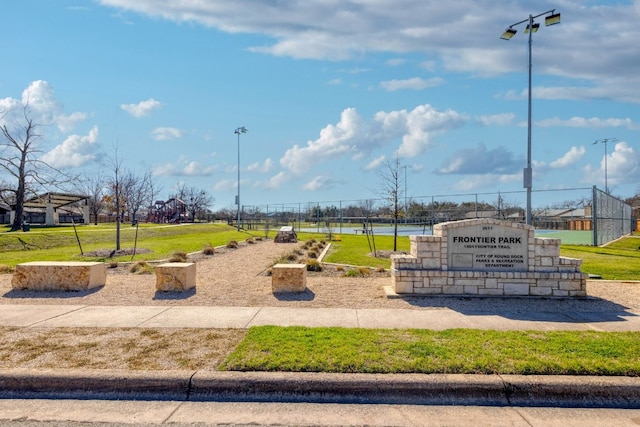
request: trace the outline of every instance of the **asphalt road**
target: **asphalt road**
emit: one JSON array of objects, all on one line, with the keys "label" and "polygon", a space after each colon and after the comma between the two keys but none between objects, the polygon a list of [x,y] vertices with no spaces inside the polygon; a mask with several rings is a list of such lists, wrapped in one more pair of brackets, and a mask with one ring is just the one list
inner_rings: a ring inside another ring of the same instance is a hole
[{"label": "asphalt road", "polygon": [[559,426],[629,426],[638,427],[640,423],[640,410],[607,408],[601,409],[576,408],[528,407],[393,405],[315,404],[303,403],[204,402],[148,401],[48,400],[33,399],[29,400],[1,399],[0,404],[0,425],[14,427],[103,426],[155,426],[159,425],[184,426],[206,425],[219,426],[368,426],[376,427],[389,426]]}]

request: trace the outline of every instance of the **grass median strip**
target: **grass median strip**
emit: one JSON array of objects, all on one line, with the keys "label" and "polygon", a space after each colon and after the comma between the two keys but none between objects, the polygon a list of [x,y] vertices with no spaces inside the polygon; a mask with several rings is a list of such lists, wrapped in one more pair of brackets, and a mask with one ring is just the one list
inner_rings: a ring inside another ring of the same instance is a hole
[{"label": "grass median strip", "polygon": [[222,369],[248,371],[290,371],[359,373],[429,373],[579,375],[640,376],[640,332],[613,333],[587,332],[495,331],[456,329],[442,331],[420,330],[377,330],[330,328],[278,327],[264,326],[250,329],[244,339],[222,365]]},{"label": "grass median strip", "polygon": [[640,376],[640,332],[619,333],[584,331],[545,332],[541,331],[495,331],[456,329],[442,331],[422,330],[383,330],[331,328],[279,327],[265,326],[252,328],[248,331],[224,329],[115,328],[0,328],[0,369],[19,368],[52,369],[200,370],[275,371],[355,373],[438,373],[552,375]]}]

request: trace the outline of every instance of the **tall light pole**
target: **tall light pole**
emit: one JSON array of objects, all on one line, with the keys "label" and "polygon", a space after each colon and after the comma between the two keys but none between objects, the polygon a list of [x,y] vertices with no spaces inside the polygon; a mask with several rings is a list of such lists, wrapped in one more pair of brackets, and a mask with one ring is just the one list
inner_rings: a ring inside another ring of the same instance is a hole
[{"label": "tall light pole", "polygon": [[545,21],[545,25],[548,26],[560,23],[560,13],[555,13],[555,9],[553,9],[534,16],[530,14],[528,18],[511,25],[505,31],[500,38],[504,40],[509,40],[518,32],[513,27],[527,22],[527,26],[524,32],[529,34],[528,41],[528,121],[527,144],[527,165],[523,172],[523,178],[524,186],[527,190],[526,223],[532,225],[531,199],[532,181],[531,141],[532,125],[532,34],[538,30],[540,25],[534,22],[535,19],[546,14]]},{"label": "tall light pole", "polygon": [[610,142],[614,142],[618,141],[618,139],[614,137],[615,138],[606,138],[598,140],[597,140],[592,144],[604,143],[605,148],[604,157],[604,161],[605,169],[604,173],[605,179],[605,191],[608,195],[609,193],[608,185],[607,158],[608,152],[607,147],[607,143]]},{"label": "tall light pole", "polygon": [[240,135],[246,133],[247,129],[243,126],[236,128],[234,132],[237,136],[237,156],[238,160],[237,173],[237,194],[236,198],[237,210],[237,230],[240,231],[240,217],[241,213],[240,196]]}]

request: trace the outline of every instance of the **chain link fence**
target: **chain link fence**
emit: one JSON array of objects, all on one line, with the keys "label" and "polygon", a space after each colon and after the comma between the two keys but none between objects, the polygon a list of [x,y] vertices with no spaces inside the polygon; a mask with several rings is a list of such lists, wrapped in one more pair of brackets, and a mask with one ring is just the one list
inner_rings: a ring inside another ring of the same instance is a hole
[{"label": "chain link fence", "polygon": [[604,191],[597,189],[594,185],[593,190],[593,245],[598,246],[608,243],[632,232],[634,228],[632,224],[632,207],[628,204]]}]

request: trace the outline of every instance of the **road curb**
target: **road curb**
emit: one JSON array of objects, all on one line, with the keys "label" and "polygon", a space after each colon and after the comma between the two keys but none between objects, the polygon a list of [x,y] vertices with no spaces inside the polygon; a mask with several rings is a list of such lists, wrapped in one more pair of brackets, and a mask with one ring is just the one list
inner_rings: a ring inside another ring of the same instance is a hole
[{"label": "road curb", "polygon": [[237,401],[406,404],[507,406],[554,406],[640,408],[640,378],[630,377],[481,375],[415,374],[338,374],[328,373],[175,371],[78,370],[46,370],[10,369],[0,371],[0,398],[60,398],[207,401]]}]

